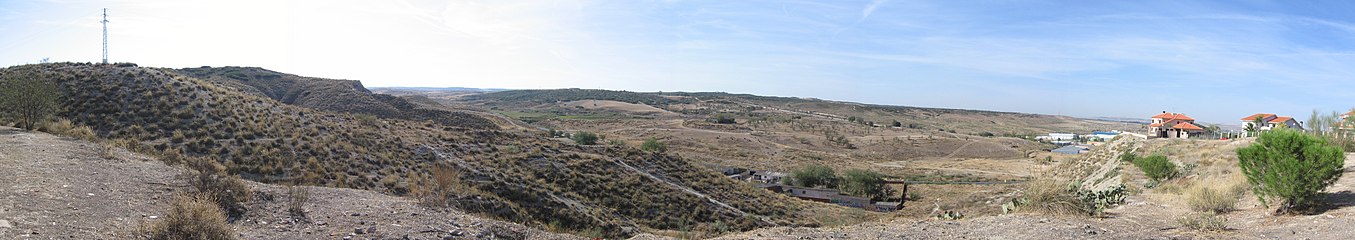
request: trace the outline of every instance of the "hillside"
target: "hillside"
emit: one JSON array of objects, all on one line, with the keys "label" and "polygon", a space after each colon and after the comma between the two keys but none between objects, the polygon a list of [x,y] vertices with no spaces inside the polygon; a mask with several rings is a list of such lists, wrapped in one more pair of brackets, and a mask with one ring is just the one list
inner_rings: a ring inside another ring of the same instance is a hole
[{"label": "hillside", "polygon": [[[598,133],[614,144],[637,146],[650,139],[664,143],[670,153],[674,153],[713,169],[734,168],[788,172],[810,165],[828,165],[839,171],[862,169],[878,172],[894,178],[936,182],[967,181],[1024,181],[1051,167],[1050,163],[1064,160],[1072,156],[1049,153],[1056,146],[1031,140],[1031,136],[1054,132],[1087,132],[1095,130],[1115,130],[1138,131],[1143,125],[1034,114],[874,105],[801,98],[773,97],[743,94],[666,92],[654,93],[584,89],[559,89],[555,90],[516,90],[451,96],[434,91],[390,92],[404,96],[427,96],[445,106],[481,109],[499,114],[526,128],[552,129],[567,132],[584,131]],[[996,184],[992,185],[913,185],[908,193],[927,201],[884,216],[913,218],[929,217],[934,206],[962,211],[971,216],[1000,214],[998,206],[1019,192],[1019,185]],[[719,123],[720,117],[732,121]]]},{"label": "hillside", "polygon": [[556,90],[517,90],[493,92],[462,97],[461,101],[492,107],[525,107],[544,104],[585,100],[606,100],[648,105],[686,114],[704,115],[723,113],[755,118],[758,110],[786,111],[824,118],[856,121],[884,126],[898,121],[904,126],[915,129],[941,130],[973,135],[987,133],[1010,136],[1037,135],[1054,132],[1086,132],[1117,129],[1138,130],[1140,125],[1121,122],[1075,118],[1063,116],[991,111],[880,105],[802,98],[777,97],[711,92],[675,92],[653,93],[584,89],[560,89]]},{"label": "hillside", "polygon": [[[104,150],[100,144],[38,132],[29,132],[0,126],[0,171],[7,174],[0,182],[7,190],[0,193],[0,239],[130,239],[138,225],[166,218],[166,207],[174,193],[189,190],[181,178],[189,174],[187,169],[169,166],[151,156],[134,153],[121,149]],[[337,239],[348,235],[358,228],[378,230],[356,237],[379,239],[407,237],[417,239],[436,239],[459,236],[483,238],[574,239],[578,237],[561,234],[554,234],[522,225],[487,219],[460,211],[425,207],[410,199],[361,190],[323,187],[305,187],[313,199],[305,205],[310,222],[295,222],[287,215],[285,204],[286,186],[250,182],[255,197],[246,205],[248,214],[231,224],[242,239]]]},{"label": "hillside", "polygon": [[201,67],[175,70],[181,74],[210,81],[216,84],[240,91],[270,98],[283,103],[324,111],[369,114],[384,118],[392,118],[417,121],[430,120],[444,125],[475,129],[492,129],[498,127],[493,122],[475,114],[461,111],[453,111],[423,107],[415,100],[383,94],[375,94],[364,88],[360,81],[313,78],[282,73],[254,67]]},{"label": "hillside", "polygon": [[[429,204],[448,206],[533,226],[612,237],[655,231],[717,232],[780,225],[816,225],[815,219],[799,216],[804,206],[778,195],[735,182],[677,156],[642,152],[628,147],[606,146],[582,146],[547,138],[535,132],[466,129],[431,122],[353,115],[365,108],[326,110],[326,105],[303,107],[285,102],[311,102],[305,92],[289,88],[253,88],[259,92],[238,90],[246,87],[221,80],[206,80],[185,75],[176,70],[137,67],[129,65],[59,63],[17,66],[0,70],[0,74],[11,74],[58,83],[63,98],[58,116],[92,128],[100,138],[129,142],[138,151],[153,152],[172,160],[181,156],[213,158],[244,178],[267,183],[292,183],[372,190],[400,196],[421,197]],[[316,84],[300,78],[294,85]],[[356,91],[363,92],[358,86],[348,85]]]}]

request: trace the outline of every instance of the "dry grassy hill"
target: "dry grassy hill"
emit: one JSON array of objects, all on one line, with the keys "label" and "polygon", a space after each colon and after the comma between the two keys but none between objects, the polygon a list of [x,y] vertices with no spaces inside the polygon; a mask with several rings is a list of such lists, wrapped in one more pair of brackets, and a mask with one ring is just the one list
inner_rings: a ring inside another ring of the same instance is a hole
[{"label": "dry grassy hill", "polygon": [[375,94],[364,88],[360,81],[313,78],[282,73],[254,67],[203,67],[178,69],[177,72],[193,77],[210,81],[218,85],[249,93],[274,99],[283,103],[325,111],[369,114],[384,118],[392,118],[419,121],[428,120],[448,126],[454,126],[472,129],[494,129],[499,127],[489,120],[472,113],[426,107],[420,104],[421,99],[412,99],[382,94]]},{"label": "dry grassy hill", "polygon": [[[484,109],[520,121],[522,125],[566,131],[586,131],[598,133],[617,144],[637,146],[647,139],[654,139],[666,144],[669,150],[696,162],[716,167],[736,167],[761,170],[790,171],[811,164],[829,165],[839,170],[865,169],[900,178],[931,181],[998,181],[1025,180],[1051,166],[1045,158],[1060,160],[1069,157],[1048,153],[1055,146],[1027,140],[1032,135],[1054,132],[1087,132],[1095,130],[1139,130],[1140,125],[1033,114],[873,105],[808,99],[720,93],[656,93],[579,89],[517,90],[431,98],[447,106]],[[1011,185],[960,186],[950,185],[919,185],[909,189],[929,201],[890,215],[908,217],[927,217],[935,202],[943,208],[960,210],[976,216],[1001,213],[992,207],[1001,204],[1005,196],[1010,196],[1020,189]],[[390,92],[407,96],[447,96],[434,90]],[[716,123],[718,118],[733,119],[727,123]]]},{"label": "dry grassy hill", "polygon": [[[0,70],[2,74],[57,83],[62,92],[60,116],[92,128],[101,138],[122,142],[137,151],[157,153],[171,160],[182,156],[214,158],[233,172],[252,180],[271,183],[294,183],[373,190],[404,196],[422,196],[432,204],[444,204],[506,220],[554,229],[614,237],[643,232],[685,231],[709,233],[778,225],[816,225],[815,220],[800,216],[803,206],[786,198],[730,180],[677,156],[643,152],[623,146],[581,146],[539,136],[536,132],[469,129],[427,121],[371,117],[316,106],[302,107],[287,102],[310,102],[316,93],[290,89],[311,79],[298,79],[289,87],[254,87],[258,92],[239,90],[250,88],[219,79],[206,80],[182,74],[179,70],[137,67],[133,65],[58,63],[16,66]],[[285,96],[277,100],[269,92]]]}]

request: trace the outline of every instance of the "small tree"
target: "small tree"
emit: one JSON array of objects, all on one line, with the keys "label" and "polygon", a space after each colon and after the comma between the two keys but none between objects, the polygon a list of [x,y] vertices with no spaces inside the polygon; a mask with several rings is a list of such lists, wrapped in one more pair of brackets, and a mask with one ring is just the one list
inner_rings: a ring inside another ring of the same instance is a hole
[{"label": "small tree", "polygon": [[574,141],[579,144],[586,145],[592,145],[596,144],[599,137],[595,134],[590,132],[582,131],[572,135],[571,138]]},{"label": "small tree", "polygon": [[736,122],[735,118],[726,114],[717,114],[713,120],[713,122],[717,123],[718,124],[735,124]]},{"label": "small tree", "polygon": [[640,146],[641,150],[653,152],[665,152],[667,149],[666,145],[653,138],[648,139]]},{"label": "small tree", "polygon": [[891,125],[893,127],[902,127],[902,123],[894,119]]},{"label": "small tree", "polygon": [[1293,210],[1310,206],[1318,200],[1319,192],[1335,182],[1341,176],[1345,157],[1341,149],[1320,138],[1285,129],[1278,129],[1261,134],[1256,142],[1249,146],[1237,150],[1240,167],[1258,198],[1264,204],[1269,206],[1266,197],[1277,197],[1283,199],[1280,208],[1276,210],[1275,214],[1285,214]]},{"label": "small tree", "polygon": [[16,118],[19,127],[30,130],[34,130],[38,124],[53,114],[58,105],[59,91],[55,83],[48,80],[35,78],[35,74],[23,74],[12,71],[5,73],[0,73],[0,109],[10,113]]},{"label": "small tree", "polygon": [[867,197],[875,199],[880,199],[887,196],[888,192],[882,175],[873,171],[857,169],[851,169],[844,172],[842,176],[842,181],[839,187],[844,192],[851,195]]},{"label": "small tree", "polygon": [[830,167],[823,165],[813,164],[792,172],[789,178],[792,185],[807,187],[826,187],[833,188],[837,187],[838,178],[834,170]]}]

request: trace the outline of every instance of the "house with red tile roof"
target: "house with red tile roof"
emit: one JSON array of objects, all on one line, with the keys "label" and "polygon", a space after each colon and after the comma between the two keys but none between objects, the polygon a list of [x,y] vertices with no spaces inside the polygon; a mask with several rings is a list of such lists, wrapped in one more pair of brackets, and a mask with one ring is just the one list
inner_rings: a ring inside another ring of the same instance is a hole
[{"label": "house with red tile roof", "polygon": [[1204,129],[1194,123],[1195,119],[1189,117],[1183,114],[1177,113],[1170,113],[1163,111],[1162,113],[1151,117],[1151,122],[1149,125],[1149,136],[1161,138],[1189,138],[1190,135],[1203,133]]},{"label": "house with red tile roof", "polygon": [[[1292,129],[1303,130],[1302,124],[1291,117],[1283,116],[1279,116],[1275,114],[1263,113],[1259,113],[1239,119],[1244,123],[1244,127],[1251,127],[1259,131],[1266,131],[1277,127],[1282,126]],[[1255,126],[1257,122],[1257,119],[1260,119],[1261,125]]]}]

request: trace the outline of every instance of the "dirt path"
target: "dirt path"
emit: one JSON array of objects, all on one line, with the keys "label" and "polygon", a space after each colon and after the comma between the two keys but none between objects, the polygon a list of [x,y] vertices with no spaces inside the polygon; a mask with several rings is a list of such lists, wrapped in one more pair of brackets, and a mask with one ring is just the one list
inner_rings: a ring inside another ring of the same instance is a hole
[{"label": "dirt path", "polygon": [[[73,139],[0,127],[0,177],[0,211],[0,239],[124,239],[141,224],[161,218],[174,192],[189,190],[180,176],[185,170],[164,165],[160,161],[119,149],[114,150],[114,159],[100,158],[98,145]],[[572,239],[577,237],[550,233],[516,224],[484,219],[457,211],[424,208],[412,199],[390,196],[364,190],[317,187],[303,187],[311,193],[311,200],[305,206],[308,221],[294,222],[286,210],[287,190],[281,186],[248,182],[255,195],[246,205],[248,211],[243,217],[232,224],[242,239],[336,239],[352,235],[355,239],[395,239],[407,237],[415,239],[514,238],[537,239]],[[364,234],[355,234],[357,228],[364,228]]]},{"label": "dirt path", "polygon": [[947,155],[942,158],[948,158],[946,159],[952,158],[961,151],[968,147],[977,142],[978,141],[969,141],[964,144],[960,146],[953,151]]}]

